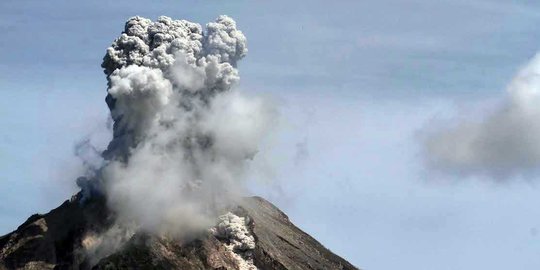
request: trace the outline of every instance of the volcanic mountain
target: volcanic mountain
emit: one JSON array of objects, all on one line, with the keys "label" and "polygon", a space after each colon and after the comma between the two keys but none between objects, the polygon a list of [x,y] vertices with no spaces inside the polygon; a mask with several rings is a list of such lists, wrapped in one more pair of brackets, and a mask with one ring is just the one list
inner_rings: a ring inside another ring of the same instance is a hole
[{"label": "volcanic mountain", "polygon": [[266,200],[258,197],[244,197],[248,171],[261,152],[259,147],[276,123],[274,109],[263,99],[245,95],[234,87],[239,80],[238,63],[247,53],[246,37],[236,27],[236,22],[227,16],[220,16],[204,28],[199,24],[162,16],[155,21],[137,16],[129,19],[120,35],[107,50],[102,63],[107,82],[106,100],[112,121],[112,140],[102,152],[92,145],[80,144],[77,150],[88,169],[76,182],[82,191],[46,215],[34,214],[15,231],[0,238],[0,269],[250,269],[357,269],[328,250],[307,234],[292,224],[286,215]]},{"label": "volcanic mountain", "polygon": [[146,233],[135,233],[122,248],[96,262],[89,258],[85,249],[92,244],[87,232],[103,231],[112,224],[103,198],[95,198],[83,201],[80,193],[45,215],[35,214],[13,232],[0,238],[0,269],[186,269],[262,269],[358,269],[324,247],[317,241],[291,223],[288,217],[271,203],[259,197],[250,197],[243,199],[241,203],[233,208],[225,215],[241,221],[246,227],[245,236],[250,237],[254,240],[251,246],[242,246],[236,243],[235,234],[216,233],[216,228],[206,231],[187,240],[182,241]]}]

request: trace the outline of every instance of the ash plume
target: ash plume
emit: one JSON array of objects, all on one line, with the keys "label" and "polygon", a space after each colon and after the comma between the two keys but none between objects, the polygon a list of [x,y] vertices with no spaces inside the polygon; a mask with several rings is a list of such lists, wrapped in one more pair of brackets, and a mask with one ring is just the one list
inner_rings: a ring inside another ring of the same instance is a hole
[{"label": "ash plume", "polygon": [[[133,17],[126,22],[124,30],[108,49],[102,63],[108,84],[106,101],[114,122],[113,138],[102,155],[105,164],[92,179],[79,179],[78,183],[84,194],[102,193],[107,198],[108,206],[117,215],[114,229],[124,235],[129,231],[143,230],[163,235],[180,236],[215,224],[220,208],[232,202],[244,192],[245,173],[274,120],[274,109],[263,99],[244,95],[233,87],[239,80],[237,64],[247,53],[246,37],[236,27],[235,21],[226,16],[220,16],[213,22],[207,24],[204,30],[201,25],[183,20],[174,20],[168,17],[160,17],[155,21],[140,17]],[[93,234],[91,239],[101,239]]]}]

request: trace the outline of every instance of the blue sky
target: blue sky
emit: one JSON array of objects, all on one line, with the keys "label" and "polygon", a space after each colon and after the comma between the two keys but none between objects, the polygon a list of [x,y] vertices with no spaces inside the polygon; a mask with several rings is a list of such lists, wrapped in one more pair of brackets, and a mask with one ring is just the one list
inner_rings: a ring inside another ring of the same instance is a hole
[{"label": "blue sky", "polygon": [[[161,14],[205,24],[221,14],[232,16],[248,39],[249,55],[240,63],[241,87],[244,91],[270,96],[279,105],[281,122],[273,147],[264,150],[270,171],[254,173],[253,178],[273,180],[272,188],[255,190],[281,207],[293,221],[332,250],[363,269],[536,269],[540,266],[540,219],[538,174],[500,184],[477,176],[463,177],[433,174],[423,166],[419,133],[432,122],[489,106],[504,97],[504,90],[518,69],[536,54],[540,37],[540,4],[534,1],[470,0],[402,0],[334,1],[162,1],[153,4],[147,1],[4,1],[0,2],[0,121],[0,198],[0,233],[8,233],[34,212],[45,212],[58,205],[76,191],[74,180],[82,168],[73,154],[73,145],[84,137],[102,130],[108,111],[105,105],[106,83],[100,64],[106,48],[121,30],[125,20],[135,14],[154,19]],[[97,142],[107,142],[107,134],[101,134]]]}]

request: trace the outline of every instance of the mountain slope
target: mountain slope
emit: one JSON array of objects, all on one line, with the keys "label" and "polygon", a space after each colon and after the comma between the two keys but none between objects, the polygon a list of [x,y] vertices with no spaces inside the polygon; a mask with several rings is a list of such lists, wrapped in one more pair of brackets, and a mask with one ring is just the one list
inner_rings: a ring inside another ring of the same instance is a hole
[{"label": "mountain slope", "polygon": [[124,247],[97,262],[93,262],[84,252],[83,241],[87,232],[104,230],[113,222],[105,207],[104,200],[97,198],[82,202],[79,194],[57,208],[44,215],[33,215],[15,231],[0,238],[0,269],[187,269],[348,269],[358,269],[346,261],[325,248],[313,238],[292,224],[286,215],[269,202],[259,197],[246,198],[228,214],[227,221],[245,221],[247,231],[243,232],[254,240],[254,245],[242,247],[238,245],[233,247],[234,241],[215,231],[204,232],[190,240],[181,242],[177,240],[141,233],[134,234]]}]

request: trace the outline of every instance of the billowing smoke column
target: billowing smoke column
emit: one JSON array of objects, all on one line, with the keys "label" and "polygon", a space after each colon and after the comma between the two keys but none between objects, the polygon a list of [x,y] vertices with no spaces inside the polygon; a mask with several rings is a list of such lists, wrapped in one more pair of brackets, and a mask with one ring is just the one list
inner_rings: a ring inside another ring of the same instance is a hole
[{"label": "billowing smoke column", "polygon": [[[133,17],[126,22],[124,33],[109,47],[102,63],[109,85],[107,100],[114,122],[114,138],[106,154],[110,158],[114,156],[129,156],[128,149],[135,146],[146,138],[153,135],[156,126],[167,127],[177,122],[179,117],[185,118],[186,111],[193,115],[191,122],[197,122],[201,116],[197,113],[203,106],[205,111],[214,96],[229,90],[239,79],[236,63],[247,54],[246,39],[242,33],[236,29],[236,23],[229,17],[221,16],[213,23],[208,23],[206,33],[203,33],[201,26],[184,20],[176,21],[166,17],[160,17],[156,22],[140,17]],[[190,134],[192,139],[206,137],[199,134]],[[189,138],[185,143],[194,144]],[[196,142],[200,145],[205,143]]]},{"label": "billowing smoke column", "polygon": [[[107,198],[109,206],[117,215],[117,227],[124,227],[170,235],[180,235],[215,223],[219,209],[229,203],[242,193],[245,172],[273,121],[273,110],[261,99],[245,96],[232,88],[239,79],[237,64],[247,53],[246,38],[236,27],[235,21],[226,16],[219,16],[215,22],[208,23],[205,31],[199,24],[160,16],[156,22],[140,17],[133,17],[126,22],[124,31],[109,47],[102,63],[108,82],[108,94],[106,100],[114,121],[113,138],[104,154],[106,165],[99,171],[101,189]],[[80,185],[89,186],[83,180]]]}]

